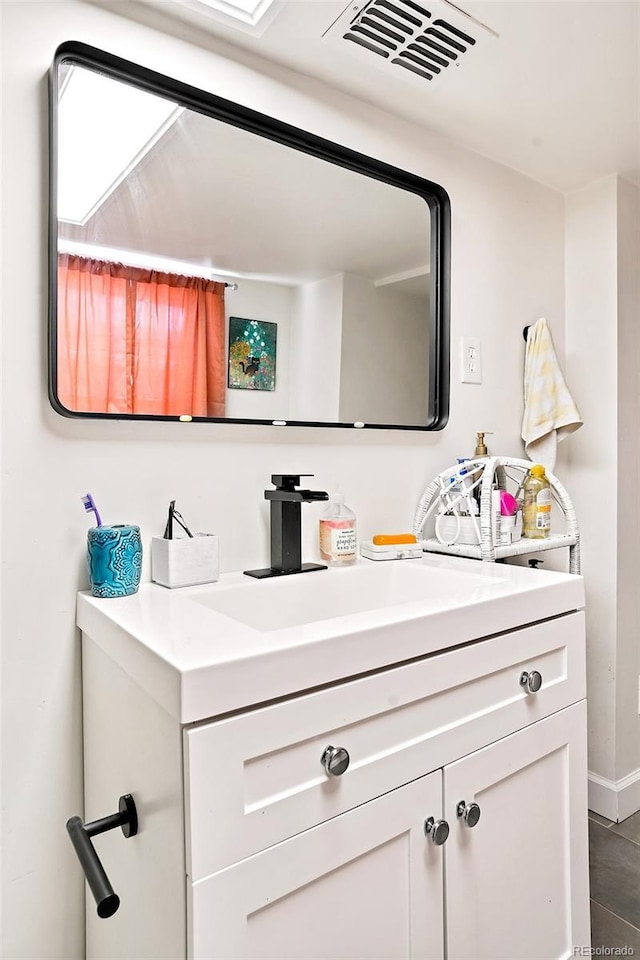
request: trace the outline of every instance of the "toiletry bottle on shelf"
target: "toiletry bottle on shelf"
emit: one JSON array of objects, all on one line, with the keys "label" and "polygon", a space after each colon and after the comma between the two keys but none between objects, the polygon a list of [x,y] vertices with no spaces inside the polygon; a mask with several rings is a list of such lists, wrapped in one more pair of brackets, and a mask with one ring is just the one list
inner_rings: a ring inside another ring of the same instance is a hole
[{"label": "toiletry bottle on shelf", "polygon": [[320,552],[322,560],[330,566],[344,566],[356,563],[357,550],[356,519],[354,512],[345,505],[343,493],[335,493],[330,496],[330,501],[319,522]]},{"label": "toiletry bottle on shelf", "polygon": [[530,539],[543,539],[549,536],[551,524],[551,504],[552,498],[550,484],[543,465],[534,464],[530,469],[523,485],[523,537]]},{"label": "toiletry bottle on shelf", "polygon": [[[479,431],[476,436],[476,445],[474,453],[474,459],[483,458],[488,456],[488,450],[484,441],[485,435],[493,433],[489,431]],[[482,470],[478,470],[472,474],[474,486],[474,496],[479,506],[480,504],[481,490]]]},{"label": "toiletry bottle on shelf", "polygon": [[474,453],[475,458],[485,457],[488,456],[488,449],[484,440],[485,436],[493,433],[489,431],[483,431],[481,432],[477,432],[476,439],[476,447]]}]

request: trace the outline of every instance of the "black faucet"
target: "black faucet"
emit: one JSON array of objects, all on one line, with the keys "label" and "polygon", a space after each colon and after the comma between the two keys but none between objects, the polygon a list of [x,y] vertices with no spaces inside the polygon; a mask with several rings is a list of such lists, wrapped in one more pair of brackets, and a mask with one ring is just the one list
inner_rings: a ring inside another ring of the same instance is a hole
[{"label": "black faucet", "polygon": [[301,562],[301,506],[302,502],[325,501],[329,499],[328,492],[294,489],[299,486],[302,477],[311,475],[272,475],[271,481],[275,486],[275,490],[265,490],[264,498],[271,501],[270,510],[271,567],[244,571],[246,575],[256,578],[263,578],[301,573],[327,569],[326,565]]}]

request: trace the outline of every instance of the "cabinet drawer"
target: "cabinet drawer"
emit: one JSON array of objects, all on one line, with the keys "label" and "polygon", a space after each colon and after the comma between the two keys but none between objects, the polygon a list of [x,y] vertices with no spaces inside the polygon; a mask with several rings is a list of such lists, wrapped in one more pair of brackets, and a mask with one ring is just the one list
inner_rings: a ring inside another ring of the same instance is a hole
[{"label": "cabinet drawer", "polygon": [[[185,796],[188,875],[195,881],[444,765],[585,697],[584,613],[578,612],[328,688],[185,731]],[[328,744],[348,750],[350,764],[341,776],[328,776],[320,760]],[[519,681],[523,672],[540,671],[543,686],[535,693],[528,693]]]}]

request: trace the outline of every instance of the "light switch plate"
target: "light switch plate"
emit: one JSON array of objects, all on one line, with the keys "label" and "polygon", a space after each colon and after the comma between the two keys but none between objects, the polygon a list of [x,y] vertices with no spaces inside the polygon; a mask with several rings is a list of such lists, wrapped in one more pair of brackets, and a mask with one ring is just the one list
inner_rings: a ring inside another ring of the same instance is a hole
[{"label": "light switch plate", "polygon": [[482,358],[481,341],[479,338],[467,337],[461,337],[460,341],[461,345],[461,383],[482,384]]}]

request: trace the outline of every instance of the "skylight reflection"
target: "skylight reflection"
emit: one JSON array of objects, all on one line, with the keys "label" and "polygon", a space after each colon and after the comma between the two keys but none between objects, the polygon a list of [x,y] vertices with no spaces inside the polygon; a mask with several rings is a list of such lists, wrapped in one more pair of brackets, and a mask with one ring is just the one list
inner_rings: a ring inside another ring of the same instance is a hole
[{"label": "skylight reflection", "polygon": [[183,111],[170,101],[92,71],[73,66],[66,77],[60,97],[58,133],[58,187],[57,212],[59,220],[84,225]]}]

